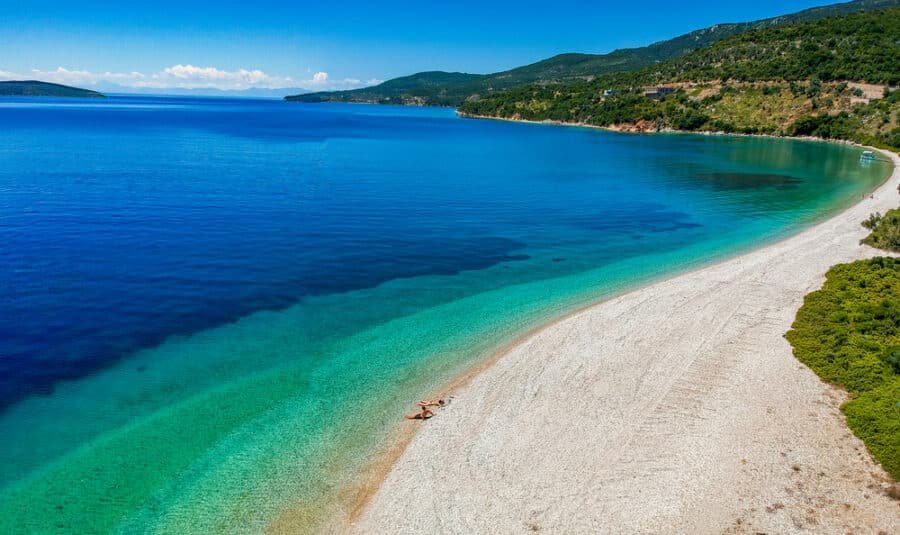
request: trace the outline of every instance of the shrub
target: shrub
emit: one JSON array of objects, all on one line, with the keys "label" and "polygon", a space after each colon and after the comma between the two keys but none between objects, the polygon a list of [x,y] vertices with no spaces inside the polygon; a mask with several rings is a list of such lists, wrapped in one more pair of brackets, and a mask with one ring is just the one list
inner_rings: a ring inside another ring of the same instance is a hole
[{"label": "shrub", "polygon": [[698,129],[709,121],[709,116],[700,111],[690,108],[685,108],[680,110],[673,112],[670,121],[671,126],[679,130],[694,130]]},{"label": "shrub", "polygon": [[847,389],[852,399],[843,406],[849,427],[863,440],[875,459],[896,479],[900,477],[900,258],[879,258],[834,266],[828,273],[822,289],[807,295],[786,338],[792,344],[795,356],[825,380]]},{"label": "shrub", "polygon": [[896,252],[900,252],[900,209],[892,209],[883,216],[876,214],[870,215],[869,219],[863,222],[863,226],[872,230],[869,236],[863,239],[862,242],[873,247]]},{"label": "shrub", "polygon": [[900,474],[900,381],[895,374],[893,380],[879,387],[861,394],[844,405],[842,409],[846,415],[848,424],[857,436],[862,439],[872,454],[896,480]]},{"label": "shrub", "polygon": [[817,78],[813,78],[810,82],[806,92],[806,95],[811,98],[820,95],[821,91],[821,81]]},{"label": "shrub", "polygon": [[870,214],[868,218],[862,222],[862,226],[873,231],[877,226],[882,217],[880,212],[875,212]]}]

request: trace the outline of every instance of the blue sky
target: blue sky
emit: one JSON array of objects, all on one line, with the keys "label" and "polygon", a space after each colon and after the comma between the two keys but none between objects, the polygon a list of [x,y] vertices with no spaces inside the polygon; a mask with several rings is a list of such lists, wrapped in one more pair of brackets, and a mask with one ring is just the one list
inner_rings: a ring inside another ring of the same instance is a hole
[{"label": "blue sky", "polygon": [[645,0],[640,2],[559,0],[532,4],[524,1],[448,1],[382,2],[349,0],[304,2],[158,0],[154,2],[108,2],[94,0],[33,2],[0,0],[0,78],[28,77],[86,86],[112,84],[153,88],[198,86],[237,89],[249,86],[327,89],[358,86],[422,70],[494,72],[569,51],[601,53],[624,47],[640,46],[717,23],[743,21],[779,15],[834,2],[802,0],[760,0],[752,2]]}]

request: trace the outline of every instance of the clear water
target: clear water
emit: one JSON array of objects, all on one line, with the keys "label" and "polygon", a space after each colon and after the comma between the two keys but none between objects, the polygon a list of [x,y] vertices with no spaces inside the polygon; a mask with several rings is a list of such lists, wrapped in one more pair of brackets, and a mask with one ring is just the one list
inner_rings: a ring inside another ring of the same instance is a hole
[{"label": "clear water", "polygon": [[314,526],[416,400],[516,335],[589,301],[786,236],[852,203],[887,177],[888,164],[861,165],[855,148],[787,140],[666,135],[632,136],[590,130],[458,119],[451,110],[341,105],[299,105],[273,101],[115,97],[101,102],[42,99],[0,99],[0,437],[0,532],[93,533],[259,532],[288,509],[296,525]]}]

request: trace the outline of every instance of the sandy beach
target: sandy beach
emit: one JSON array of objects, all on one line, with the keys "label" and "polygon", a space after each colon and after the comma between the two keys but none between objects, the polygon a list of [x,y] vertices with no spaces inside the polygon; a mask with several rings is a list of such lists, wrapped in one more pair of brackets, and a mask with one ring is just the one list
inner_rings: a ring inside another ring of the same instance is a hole
[{"label": "sandy beach", "polygon": [[896,163],[893,175],[877,192],[844,212],[793,237],[742,256],[605,301],[541,329],[508,350],[456,392],[448,406],[427,422],[405,424],[418,429],[351,527],[358,533],[897,533],[900,529],[900,506],[883,492],[891,481],[846,426],[839,407],[846,394],[826,384],[793,357],[790,345],[783,337],[807,293],[819,287],[831,265],[884,254],[858,243],[868,232],[859,224],[867,215],[898,206],[899,158],[884,152]]}]

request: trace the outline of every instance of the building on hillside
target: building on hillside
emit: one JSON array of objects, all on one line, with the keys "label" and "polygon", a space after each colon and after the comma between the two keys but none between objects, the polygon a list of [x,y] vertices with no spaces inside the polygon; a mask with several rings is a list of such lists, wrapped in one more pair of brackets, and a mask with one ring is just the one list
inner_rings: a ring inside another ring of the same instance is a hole
[{"label": "building on hillside", "polygon": [[653,100],[658,100],[668,95],[675,93],[675,89],[668,87],[650,87],[645,89],[644,96]]}]

